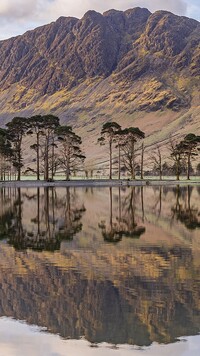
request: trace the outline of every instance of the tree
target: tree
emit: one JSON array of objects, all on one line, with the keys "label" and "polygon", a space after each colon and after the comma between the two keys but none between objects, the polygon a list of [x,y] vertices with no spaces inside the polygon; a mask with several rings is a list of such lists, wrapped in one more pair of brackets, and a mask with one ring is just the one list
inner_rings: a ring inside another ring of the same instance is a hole
[{"label": "tree", "polygon": [[119,130],[116,131],[114,137],[113,141],[116,142],[117,142],[116,148],[118,148],[118,178],[120,181],[121,177],[121,155],[122,147],[123,147],[125,143],[124,142],[124,130],[119,129]]},{"label": "tree", "polygon": [[131,179],[135,179],[135,145],[139,139],[140,140],[143,139],[145,136],[144,132],[142,131],[138,128],[131,127],[124,130],[123,131],[124,140],[124,144],[122,147],[124,154],[124,164],[126,168],[131,175]]},{"label": "tree", "polygon": [[170,156],[171,158],[174,162],[174,166],[176,173],[176,179],[180,181],[181,167],[184,156],[183,144],[181,142],[177,143],[174,144],[171,139],[170,144]]},{"label": "tree", "polygon": [[197,175],[200,175],[200,163],[198,163],[196,169]]},{"label": "tree", "polygon": [[120,130],[121,128],[121,126],[115,122],[108,122],[104,124],[101,131],[101,135],[98,141],[101,145],[105,145],[103,144],[108,143],[109,147],[109,162],[110,160],[109,167],[109,179],[112,179],[112,149],[113,143],[115,139],[116,132]]},{"label": "tree", "polygon": [[156,172],[159,172],[159,177],[161,181],[162,179],[162,156],[161,152],[160,147],[161,146],[157,145],[153,155],[152,156],[152,160],[154,164],[154,170],[155,168]]},{"label": "tree", "polygon": [[169,163],[165,161],[162,165],[162,171],[163,175],[168,176],[173,174],[172,169],[172,167],[168,164]]},{"label": "tree", "polygon": [[191,133],[185,136],[183,141],[181,141],[181,144],[183,148],[184,153],[187,158],[187,178],[189,181],[190,177],[191,159],[193,157],[198,155],[199,150],[198,146],[200,143],[200,136],[196,136],[195,134]]},{"label": "tree", "polygon": [[36,136],[36,143],[33,144],[29,147],[32,149],[36,151],[36,161],[37,167],[36,172],[37,176],[37,180],[40,180],[40,136],[44,135],[44,131],[45,125],[44,117],[40,115],[38,115],[31,117],[29,120],[29,129],[27,132],[27,134],[31,135],[35,134]]},{"label": "tree", "polygon": [[61,146],[59,162],[60,167],[61,167],[65,170],[66,180],[69,180],[71,171],[74,171],[78,164],[83,162],[85,160],[85,156],[82,153],[80,146],[82,142],[80,137],[74,133],[71,126],[59,126],[56,131],[56,133],[60,142]]},{"label": "tree", "polygon": [[144,152],[145,150],[144,143],[142,143],[141,152],[141,179],[145,178],[144,177]]},{"label": "tree", "polygon": [[[44,126],[43,133],[45,141],[44,144],[44,180],[49,180],[49,168],[50,148],[52,148],[51,152],[52,156],[52,168],[54,164],[54,148],[55,142],[54,144],[55,131],[59,126],[59,118],[53,115],[46,115],[42,117],[44,121]],[[51,177],[53,180],[53,168],[52,171],[52,177]]]},{"label": "tree", "polygon": [[16,167],[17,171],[17,180],[21,180],[21,168],[23,167],[22,146],[22,140],[27,130],[27,119],[23,117],[14,117],[11,122],[10,122],[6,124],[7,128],[7,137],[13,150],[13,154],[12,158],[13,166]]},{"label": "tree", "polygon": [[0,128],[0,178],[1,180],[5,179],[6,170],[9,169],[11,174],[11,164],[10,164],[13,153],[10,142],[9,141],[7,138],[7,130]]}]

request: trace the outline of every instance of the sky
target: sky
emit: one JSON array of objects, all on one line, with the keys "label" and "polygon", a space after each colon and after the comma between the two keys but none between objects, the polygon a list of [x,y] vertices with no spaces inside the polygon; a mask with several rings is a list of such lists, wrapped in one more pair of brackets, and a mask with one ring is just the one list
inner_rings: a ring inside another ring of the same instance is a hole
[{"label": "sky", "polygon": [[124,10],[138,6],[147,8],[152,12],[159,10],[167,10],[179,15],[191,17],[200,21],[200,0],[0,0],[0,39],[4,39],[21,34],[29,30],[44,24],[46,24],[56,20],[59,16],[73,16],[81,18],[87,10],[95,10],[101,12],[111,9]]}]

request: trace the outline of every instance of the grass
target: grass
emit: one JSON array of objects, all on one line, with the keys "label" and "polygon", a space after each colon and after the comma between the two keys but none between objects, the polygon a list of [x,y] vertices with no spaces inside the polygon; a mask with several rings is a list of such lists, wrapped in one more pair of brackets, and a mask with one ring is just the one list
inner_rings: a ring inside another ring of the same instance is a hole
[{"label": "grass", "polygon": [[[186,176],[181,176],[179,181],[177,181],[175,176],[163,176],[162,180],[160,180],[158,176],[144,176],[144,179],[142,179],[138,176],[137,175],[135,180],[132,180],[131,177],[127,176],[122,176],[120,180],[123,181],[127,181],[127,180],[131,182],[138,181],[151,181],[166,182],[164,181],[171,182],[169,181],[176,182],[185,182],[189,183],[196,182],[200,184],[200,176],[192,176],[190,180],[189,179],[188,181]],[[70,181],[81,181],[79,180],[86,181],[98,180],[97,181],[105,180],[109,181],[108,175],[93,175],[93,177],[77,176],[72,176],[70,177]],[[35,175],[22,175],[21,180],[22,181],[37,181]],[[54,181],[65,181],[66,179],[65,175],[57,175],[54,177]],[[118,176],[114,174],[112,180],[114,181],[118,180]],[[41,182],[44,182],[44,179],[42,175],[40,178]],[[4,180],[6,181],[1,181],[4,182],[10,182],[10,180]],[[14,179],[11,181],[15,181]]]}]

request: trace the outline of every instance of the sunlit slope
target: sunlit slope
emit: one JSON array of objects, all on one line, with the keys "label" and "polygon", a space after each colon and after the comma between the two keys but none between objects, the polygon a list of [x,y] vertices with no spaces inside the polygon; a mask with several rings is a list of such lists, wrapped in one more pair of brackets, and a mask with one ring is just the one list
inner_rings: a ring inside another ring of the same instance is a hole
[{"label": "sunlit slope", "polygon": [[[103,123],[109,120],[117,121],[123,126],[139,126],[146,134],[146,146],[161,142],[164,146],[172,134],[179,138],[189,132],[199,133],[199,90],[200,26],[199,22],[185,17],[180,17],[166,11],[158,11],[152,14],[146,9],[134,8],[124,12],[111,10],[102,15],[94,11],[88,11],[81,19],[61,17],[55,22],[27,32],[23,35],[0,42],[0,121],[2,125],[14,116],[28,116],[40,113],[51,113],[59,116],[63,123],[71,124],[82,137],[88,164],[106,154],[95,144]],[[28,143],[24,142],[28,150]]]}]

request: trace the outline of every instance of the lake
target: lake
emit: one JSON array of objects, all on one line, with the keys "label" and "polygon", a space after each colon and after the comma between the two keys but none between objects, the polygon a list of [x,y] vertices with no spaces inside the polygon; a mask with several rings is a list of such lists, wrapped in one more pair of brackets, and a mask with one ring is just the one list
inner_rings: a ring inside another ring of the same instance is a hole
[{"label": "lake", "polygon": [[1,188],[0,193],[0,354],[4,356],[23,355],[63,356],[104,355],[112,356],[165,355],[198,355],[200,347],[200,186],[191,186],[186,186],[90,188]]}]

